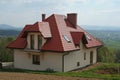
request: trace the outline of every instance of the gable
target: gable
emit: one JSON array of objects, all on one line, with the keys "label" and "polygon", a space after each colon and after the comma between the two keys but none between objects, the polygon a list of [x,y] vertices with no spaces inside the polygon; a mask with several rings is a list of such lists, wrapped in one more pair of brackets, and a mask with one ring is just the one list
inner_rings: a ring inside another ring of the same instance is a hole
[{"label": "gable", "polygon": [[79,45],[80,44],[80,40],[83,44],[88,44],[87,40],[86,39],[85,34],[82,32],[71,32],[71,35],[75,45]]}]

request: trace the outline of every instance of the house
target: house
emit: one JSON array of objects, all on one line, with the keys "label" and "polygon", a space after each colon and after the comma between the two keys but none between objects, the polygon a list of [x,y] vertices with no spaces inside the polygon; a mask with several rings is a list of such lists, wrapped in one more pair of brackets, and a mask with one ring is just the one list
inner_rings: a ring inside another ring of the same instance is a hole
[{"label": "house", "polygon": [[50,16],[47,18],[45,18],[45,14],[42,14],[42,22],[37,22],[33,24],[29,25],[26,25],[19,35],[16,40],[9,44],[7,47],[13,49],[14,51],[14,67],[17,68],[23,69],[38,70],[42,70],[53,69],[54,71],[65,72],[73,70],[84,67],[88,65],[96,63],[97,59],[97,50],[102,44],[100,41],[95,38],[90,34],[77,25],[77,14],[75,13],[70,13],[66,15],[68,16],[62,15],[54,14]]}]

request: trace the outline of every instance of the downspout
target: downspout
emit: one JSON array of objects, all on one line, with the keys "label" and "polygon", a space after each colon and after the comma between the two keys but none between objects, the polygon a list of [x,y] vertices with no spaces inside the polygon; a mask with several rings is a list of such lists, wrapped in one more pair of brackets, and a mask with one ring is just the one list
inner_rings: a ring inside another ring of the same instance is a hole
[{"label": "downspout", "polygon": [[64,58],[67,54],[68,56],[70,52],[66,52],[68,53],[64,53],[62,56],[62,72],[64,72]]}]

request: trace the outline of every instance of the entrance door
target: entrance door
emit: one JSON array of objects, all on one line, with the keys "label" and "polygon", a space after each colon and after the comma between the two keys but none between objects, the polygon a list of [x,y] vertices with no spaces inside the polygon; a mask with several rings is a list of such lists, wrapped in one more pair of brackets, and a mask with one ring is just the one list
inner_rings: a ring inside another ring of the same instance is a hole
[{"label": "entrance door", "polygon": [[90,54],[90,64],[93,64],[93,51],[91,51]]}]

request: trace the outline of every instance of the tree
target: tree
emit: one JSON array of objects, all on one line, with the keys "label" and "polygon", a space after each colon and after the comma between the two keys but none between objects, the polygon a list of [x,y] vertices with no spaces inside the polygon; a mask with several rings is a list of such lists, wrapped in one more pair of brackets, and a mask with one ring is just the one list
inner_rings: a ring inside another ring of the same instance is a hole
[{"label": "tree", "polygon": [[116,63],[120,63],[120,50],[116,50],[115,53],[115,61]]},{"label": "tree", "polygon": [[98,61],[103,62],[114,62],[114,58],[113,51],[108,49],[106,46],[104,46],[99,49],[98,50]]},{"label": "tree", "polygon": [[9,43],[15,39],[14,37],[3,37],[1,38],[0,39],[0,58],[1,58],[3,62],[13,61],[13,50],[9,49],[6,48],[6,47]]}]

